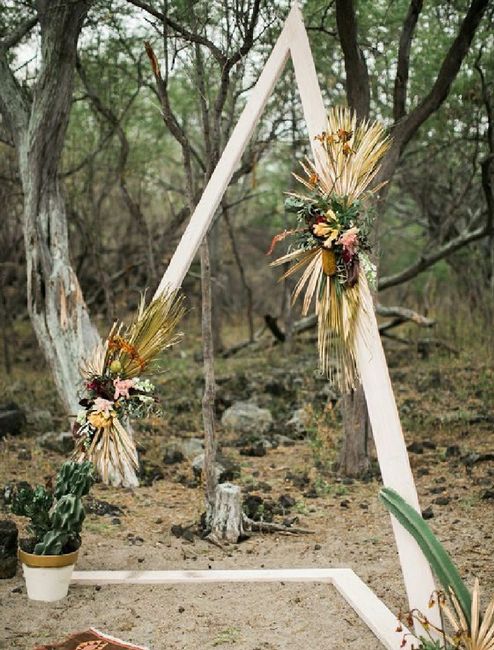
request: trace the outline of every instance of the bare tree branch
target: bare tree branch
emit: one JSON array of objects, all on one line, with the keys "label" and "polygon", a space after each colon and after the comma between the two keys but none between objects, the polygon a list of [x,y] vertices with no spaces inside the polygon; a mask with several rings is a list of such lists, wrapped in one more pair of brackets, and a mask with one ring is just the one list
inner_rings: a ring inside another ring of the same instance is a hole
[{"label": "bare tree branch", "polygon": [[18,25],[10,34],[0,39],[0,50],[4,52],[19,43],[32,29],[38,22],[38,16],[36,15],[27,19],[23,22]]},{"label": "bare tree branch", "polygon": [[437,247],[432,252],[422,254],[415,262],[405,269],[393,275],[380,278],[378,282],[378,287],[379,291],[401,284],[411,279],[432,266],[440,260],[445,258],[469,244],[486,236],[489,231],[488,220],[486,223],[480,227],[473,230],[466,230],[456,237],[442,245]]},{"label": "bare tree branch", "polygon": [[362,52],[358,44],[358,33],[356,12],[353,0],[336,0],[336,19],[339,36],[344,56],[346,76],[346,89],[349,106],[356,111],[358,117],[362,119],[368,116],[370,104],[370,90],[367,66]]},{"label": "bare tree branch", "polygon": [[394,97],[393,114],[395,122],[399,121],[406,113],[406,105],[407,89],[409,73],[409,67],[410,49],[418,19],[423,6],[423,0],[411,0],[406,18],[404,22],[400,38],[399,45],[397,68],[394,89]]},{"label": "bare tree branch", "polygon": [[189,30],[179,23],[172,19],[166,14],[156,9],[150,4],[141,0],[127,0],[127,2],[144,10],[151,15],[163,22],[164,25],[171,28],[185,40],[191,43],[195,43],[207,47],[216,60],[223,66],[227,63],[226,57],[223,53],[212,41],[200,34]]}]

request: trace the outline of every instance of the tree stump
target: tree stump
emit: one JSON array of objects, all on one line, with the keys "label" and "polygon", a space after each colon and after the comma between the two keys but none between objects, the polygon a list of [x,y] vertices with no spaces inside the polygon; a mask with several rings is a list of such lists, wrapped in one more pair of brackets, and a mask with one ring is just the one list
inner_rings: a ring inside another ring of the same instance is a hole
[{"label": "tree stump", "polygon": [[217,542],[237,543],[240,537],[244,534],[242,522],[243,517],[241,491],[240,487],[229,483],[223,483],[216,486],[215,497],[215,505],[211,523],[211,530],[210,537]]},{"label": "tree stump", "polygon": [[9,579],[14,577],[16,573],[17,567],[18,529],[14,521],[10,520],[0,520],[0,579]]}]

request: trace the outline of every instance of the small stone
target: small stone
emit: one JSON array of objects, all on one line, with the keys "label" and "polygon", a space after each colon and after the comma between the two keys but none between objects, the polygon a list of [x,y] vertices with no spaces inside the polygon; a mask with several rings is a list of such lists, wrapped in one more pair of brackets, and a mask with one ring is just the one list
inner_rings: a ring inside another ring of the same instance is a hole
[{"label": "small stone", "polygon": [[185,458],[184,454],[178,449],[174,447],[170,447],[165,450],[165,454],[163,458],[164,465],[171,465],[183,462]]},{"label": "small stone", "polygon": [[434,512],[433,514],[432,506],[429,506],[422,511],[422,516],[425,521],[434,517]]},{"label": "small stone", "polygon": [[417,476],[419,477],[429,475],[430,473],[429,469],[426,467],[419,467],[417,471]]},{"label": "small stone", "polygon": [[112,504],[106,501],[97,499],[93,497],[87,497],[86,502],[86,508],[87,512],[99,516],[106,516],[106,515],[115,517],[124,514],[122,508],[114,504]]},{"label": "small stone", "polygon": [[245,447],[239,450],[239,454],[243,456],[256,457],[262,457],[266,455],[266,448],[262,443],[257,445],[253,445],[248,447]]},{"label": "small stone", "polygon": [[36,409],[28,411],[27,416],[27,424],[30,429],[32,428],[36,433],[41,433],[45,432],[52,431],[54,426],[54,422],[53,417],[50,411],[46,409]]},{"label": "small stone", "polygon": [[0,579],[9,579],[14,577],[16,573],[17,567],[18,530],[14,520],[0,520]]},{"label": "small stone", "polygon": [[314,550],[321,550],[322,547],[321,544],[315,544],[314,546]]},{"label": "small stone", "polygon": [[303,493],[303,496],[310,499],[314,499],[319,497],[319,495],[315,486],[312,486],[309,490]]},{"label": "small stone", "polygon": [[271,429],[273,422],[272,414],[268,409],[260,408],[256,404],[249,402],[243,402],[239,401],[234,403],[232,406],[226,409],[222,417],[221,421],[224,427],[229,430],[237,433],[254,434],[260,436],[267,433]]},{"label": "small stone", "polygon": [[439,494],[445,491],[447,489],[443,486],[438,486],[431,488],[429,491],[430,494]]},{"label": "small stone", "polygon": [[175,537],[184,539],[189,542],[194,542],[194,534],[189,528],[185,528],[180,525],[171,525],[171,532]]},{"label": "small stone", "polygon": [[481,500],[490,500],[494,499],[494,489],[489,489],[484,492],[481,498],[483,499]]},{"label": "small stone", "polygon": [[32,459],[32,455],[30,451],[28,449],[22,448],[19,452],[17,458],[18,456],[18,460],[25,461],[31,461]]},{"label": "small stone", "polygon": [[182,613],[186,610],[185,609],[183,606],[179,606],[178,608],[178,612],[181,613]]},{"label": "small stone", "polygon": [[423,454],[424,450],[424,447],[422,443],[415,441],[413,442],[407,446],[407,449],[410,453]]},{"label": "small stone", "polygon": [[23,592],[22,586],[17,586],[11,590],[11,593],[15,594],[19,594]]},{"label": "small stone", "polygon": [[8,435],[16,436],[21,434],[25,429],[27,420],[25,412],[14,402],[11,402],[6,404],[0,405],[0,439]]},{"label": "small stone", "polygon": [[460,449],[458,445],[451,445],[446,448],[445,455],[445,457],[448,458],[456,457],[460,456]]},{"label": "small stone", "polygon": [[449,504],[451,500],[450,497],[444,496],[443,496],[436,498],[434,501],[434,503],[440,506],[445,506]]},{"label": "small stone", "polygon": [[118,517],[114,517],[111,521],[112,524],[115,525],[120,525],[121,523],[121,521]]},{"label": "small stone", "polygon": [[38,445],[44,449],[66,456],[72,452],[74,448],[74,439],[72,433],[68,432],[50,432],[45,434],[38,439]]},{"label": "small stone", "polygon": [[369,507],[367,503],[363,502],[359,504],[359,507],[364,510],[368,510]]},{"label": "small stone", "polygon": [[340,502],[340,507],[348,509],[350,506],[350,501],[348,500],[344,500]]},{"label": "small stone", "polygon": [[284,494],[279,497],[278,501],[282,508],[284,509],[288,509],[294,506],[296,502],[294,498],[287,494]]},{"label": "small stone", "polygon": [[310,425],[311,419],[310,415],[306,408],[299,408],[294,411],[289,419],[286,424],[287,430],[297,435],[297,437],[301,437],[305,436]]}]

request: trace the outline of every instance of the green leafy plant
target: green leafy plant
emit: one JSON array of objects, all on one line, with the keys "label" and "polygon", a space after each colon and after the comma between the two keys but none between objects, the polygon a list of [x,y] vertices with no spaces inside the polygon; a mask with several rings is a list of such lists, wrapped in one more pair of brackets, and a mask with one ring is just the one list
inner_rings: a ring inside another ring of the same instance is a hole
[{"label": "green leafy plant", "polygon": [[455,565],[442,545],[419,513],[412,507],[395,491],[389,488],[383,488],[380,492],[379,498],[384,505],[391,513],[415,539],[441,584],[446,594],[454,593],[467,623],[471,625],[471,612],[472,598]]},{"label": "green leafy plant", "polygon": [[12,506],[13,513],[30,519],[28,530],[30,536],[27,545],[32,552],[39,555],[58,555],[76,550],[80,546],[81,540],[80,535],[85,514],[82,502],[82,497],[88,494],[95,479],[93,465],[88,461],[81,463],[67,461],[62,466],[57,475],[56,484],[53,492],[42,486],[21,488],[13,497]]}]

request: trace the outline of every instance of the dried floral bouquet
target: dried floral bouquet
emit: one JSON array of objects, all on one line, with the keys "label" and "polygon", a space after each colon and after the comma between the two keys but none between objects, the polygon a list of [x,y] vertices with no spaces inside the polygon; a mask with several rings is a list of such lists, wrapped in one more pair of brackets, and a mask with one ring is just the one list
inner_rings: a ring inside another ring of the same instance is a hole
[{"label": "dried floral bouquet", "polygon": [[331,377],[333,360],[340,366],[339,383],[342,391],[354,387],[357,373],[354,347],[358,310],[362,304],[361,290],[365,283],[375,281],[375,268],[370,258],[370,240],[371,215],[365,204],[367,199],[382,186],[370,187],[379,169],[379,163],[390,144],[381,125],[364,121],[357,125],[356,115],[346,108],[334,108],[328,115],[328,130],[317,136],[321,146],[321,154],[316,164],[308,160],[302,165],[306,178],[295,176],[308,190],[309,194],[289,193],[286,203],[287,210],[297,214],[299,227],[279,234],[273,240],[269,254],[278,242],[291,235],[295,238],[289,252],[273,262],[273,267],[296,260],[283,277],[287,277],[303,269],[293,293],[293,302],[305,290],[302,314],[307,314],[313,298],[317,295],[316,310],[318,318],[318,344],[321,370]]},{"label": "dried floral bouquet", "polygon": [[181,296],[174,292],[155,299],[146,307],[142,298],[136,317],[127,327],[122,322],[114,324],[106,340],[97,347],[81,369],[84,382],[84,394],[80,402],[81,408],[74,424],[73,430],[76,441],[75,459],[79,462],[89,460],[93,462],[104,482],[116,485],[132,486],[137,484],[138,455],[130,427],[130,420],[147,416],[156,408],[155,386],[144,375],[154,368],[160,353],[180,340],[181,334],[176,333],[176,328],[184,313],[183,301]]}]

